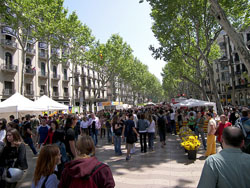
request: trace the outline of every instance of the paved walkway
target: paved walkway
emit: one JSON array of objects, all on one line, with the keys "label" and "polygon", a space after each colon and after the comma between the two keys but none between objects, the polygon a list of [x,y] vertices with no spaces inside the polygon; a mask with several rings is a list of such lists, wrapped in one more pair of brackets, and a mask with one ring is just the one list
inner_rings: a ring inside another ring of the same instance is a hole
[{"label": "paved walkway", "polygon": [[[192,188],[196,187],[199,180],[204,162],[204,157],[202,157],[205,151],[201,147],[198,152],[196,161],[188,160],[187,155],[184,150],[180,145],[180,141],[178,137],[179,136],[167,135],[167,144],[165,148],[161,148],[157,138],[155,141],[155,152],[141,153],[140,150],[140,144],[136,143],[137,152],[133,154],[130,161],[125,161],[125,154],[126,152],[125,145],[122,145],[123,156],[114,156],[114,146],[106,144],[106,139],[100,140],[100,145],[97,149],[96,156],[101,161],[108,164],[111,168],[117,188],[188,188],[186,187]],[[35,166],[36,157],[33,156],[29,148],[27,148],[29,167],[28,171],[22,182],[18,187],[25,188],[30,187]]]}]

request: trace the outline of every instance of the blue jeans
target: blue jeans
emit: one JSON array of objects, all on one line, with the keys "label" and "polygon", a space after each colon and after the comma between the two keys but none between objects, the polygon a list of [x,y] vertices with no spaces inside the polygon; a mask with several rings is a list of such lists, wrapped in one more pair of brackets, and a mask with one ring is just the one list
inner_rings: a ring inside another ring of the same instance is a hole
[{"label": "blue jeans", "polygon": [[96,128],[95,132],[91,132],[91,135],[95,145],[96,146],[98,142],[98,137],[97,139],[98,135],[98,131]]},{"label": "blue jeans", "polygon": [[148,136],[148,141],[149,149],[153,149],[154,145],[154,133],[150,133],[149,131]]},{"label": "blue jeans", "polygon": [[204,129],[202,128],[197,128],[196,126],[195,131],[195,133],[198,137],[199,139],[199,133],[201,136],[204,149],[206,149],[207,145],[206,147],[206,142],[205,138]]},{"label": "blue jeans", "polygon": [[37,153],[36,149],[35,148],[31,137],[26,137],[24,140],[26,144],[28,144],[32,151],[35,156]]},{"label": "blue jeans", "polygon": [[108,143],[111,143],[112,141],[112,135],[111,128],[107,128],[107,135]]},{"label": "blue jeans", "polygon": [[114,138],[114,143],[115,153],[118,154],[122,154],[121,147],[121,136],[119,136],[115,135]]}]

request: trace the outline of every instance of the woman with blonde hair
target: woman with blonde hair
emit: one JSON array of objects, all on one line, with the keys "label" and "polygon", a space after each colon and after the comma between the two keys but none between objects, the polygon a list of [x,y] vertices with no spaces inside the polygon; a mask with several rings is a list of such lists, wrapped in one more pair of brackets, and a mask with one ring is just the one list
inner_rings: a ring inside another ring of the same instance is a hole
[{"label": "woman with blonde hair", "polygon": [[60,163],[61,155],[58,146],[54,145],[47,145],[43,147],[40,152],[37,160],[36,167],[32,184],[32,187],[30,188],[40,188],[44,187],[49,188],[57,188],[58,186],[59,181],[57,178],[56,174],[54,173],[56,166],[56,165]]},{"label": "woman with blonde hair", "polygon": [[60,182],[58,187],[61,188],[75,187],[79,188],[84,187],[90,187],[107,188],[111,188],[115,187],[115,185],[112,173],[109,167],[105,164],[99,162],[95,156],[95,148],[93,140],[90,136],[84,135],[77,141],[76,145],[78,156],[73,160],[67,163],[66,164],[61,177]]}]

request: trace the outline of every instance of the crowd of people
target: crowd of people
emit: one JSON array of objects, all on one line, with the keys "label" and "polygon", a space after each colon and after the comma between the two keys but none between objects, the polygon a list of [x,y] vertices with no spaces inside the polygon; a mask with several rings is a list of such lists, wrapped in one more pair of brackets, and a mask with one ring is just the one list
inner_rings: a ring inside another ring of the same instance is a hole
[{"label": "crowd of people", "polygon": [[[223,138],[223,131],[226,127],[230,127],[237,124],[237,116],[240,117],[240,127],[242,130],[242,124],[250,118],[250,114],[248,110],[244,110],[238,113],[236,109],[229,110],[225,110],[225,114],[219,116],[212,110],[207,111],[201,108],[181,109],[175,110],[170,107],[155,107],[153,108],[146,108],[123,110],[103,110],[96,113],[68,114],[57,114],[53,116],[49,116],[46,114],[37,117],[28,115],[20,119],[15,119],[14,115],[10,115],[8,124],[6,119],[0,119],[0,187],[9,187],[14,188],[22,176],[22,173],[28,168],[26,154],[25,143],[29,146],[35,156],[38,156],[32,184],[32,188],[52,187],[79,187],[80,183],[90,187],[93,185],[97,187],[113,188],[115,184],[110,168],[105,164],[97,160],[95,156],[95,149],[100,138],[106,139],[107,144],[114,144],[114,155],[118,156],[123,155],[121,148],[122,143],[125,142],[127,150],[125,160],[127,161],[131,160],[131,156],[135,151],[135,144],[139,138],[141,152],[144,153],[155,150],[154,141],[159,134],[161,148],[164,149],[166,144],[166,133],[177,135],[177,128],[185,127],[192,130],[197,136],[201,138],[206,157],[216,154],[216,137],[222,148],[224,147]],[[245,143],[241,147],[244,152],[247,152],[249,148],[248,135],[248,128],[246,131]],[[206,120],[208,121],[207,132],[207,136],[204,129]],[[187,120],[187,124],[183,123]]]}]

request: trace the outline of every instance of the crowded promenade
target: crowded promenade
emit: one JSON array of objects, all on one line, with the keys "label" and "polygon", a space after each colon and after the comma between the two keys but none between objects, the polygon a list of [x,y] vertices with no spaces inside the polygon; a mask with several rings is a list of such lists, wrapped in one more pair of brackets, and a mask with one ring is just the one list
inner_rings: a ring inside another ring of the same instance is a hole
[{"label": "crowded promenade", "polygon": [[[175,110],[170,107],[155,107],[153,108],[145,108],[125,110],[101,111],[97,113],[69,114],[58,114],[51,116],[45,114],[39,117],[27,115],[19,121],[12,115],[8,120],[0,119],[1,133],[5,135],[1,155],[1,169],[14,167],[24,172],[20,174],[11,171],[6,175],[7,179],[1,179],[1,187],[43,187],[43,183],[47,187],[70,187],[74,185],[79,187],[83,184],[89,185],[89,176],[97,187],[198,187],[203,187],[204,181],[200,179],[205,160],[222,150],[223,147],[228,148],[228,142],[223,142],[221,138],[225,137],[223,129],[227,129],[229,137],[232,131],[238,130],[236,119],[248,121],[248,110],[237,111],[233,109],[227,114],[218,115],[211,109],[196,108]],[[183,147],[184,139],[195,138],[198,144],[193,150],[197,151],[195,158],[191,159],[189,153],[192,145]],[[79,172],[84,177],[88,174],[88,179],[83,182],[76,182]],[[243,151],[247,153],[248,145],[236,143],[235,147],[239,145]],[[183,139],[183,132],[191,134]],[[243,135],[241,130],[238,136]],[[14,177],[9,177],[11,173]]]}]

